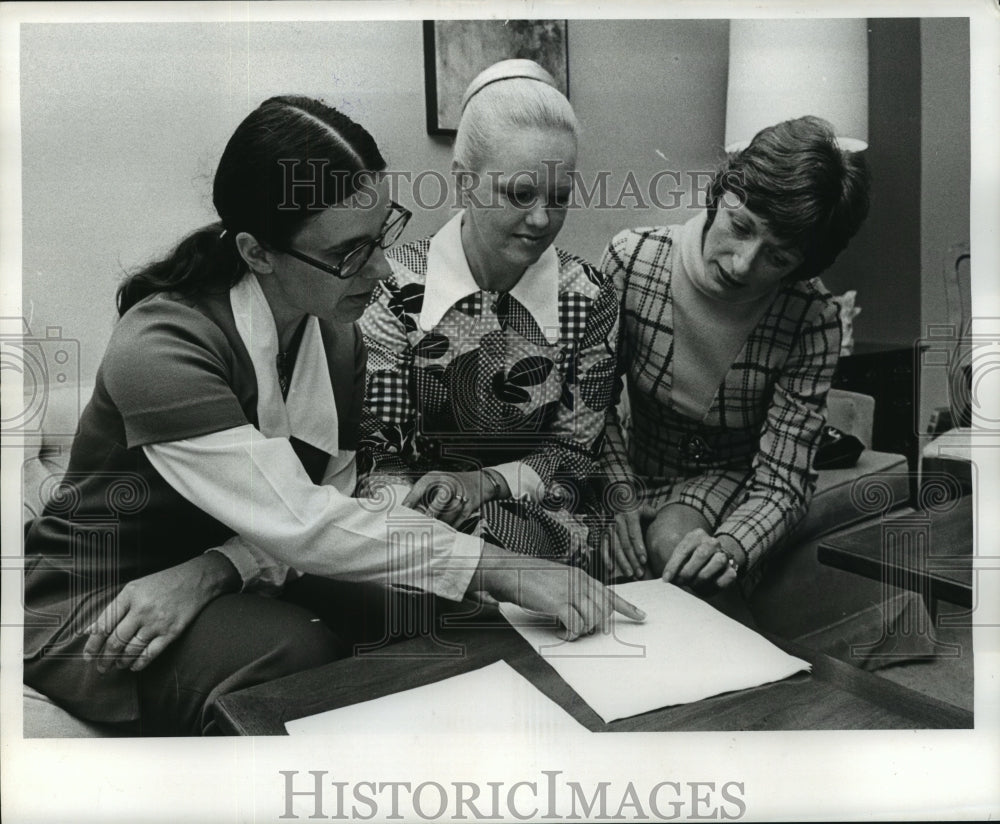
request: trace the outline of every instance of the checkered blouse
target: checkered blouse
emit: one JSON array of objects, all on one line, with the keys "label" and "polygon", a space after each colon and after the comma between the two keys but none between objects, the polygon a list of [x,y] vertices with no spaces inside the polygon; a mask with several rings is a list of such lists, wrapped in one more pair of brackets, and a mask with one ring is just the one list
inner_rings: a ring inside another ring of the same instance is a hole
[{"label": "checkered blouse", "polygon": [[[614,388],[618,331],[618,296],[612,284],[594,267],[558,249],[558,330],[541,330],[530,312],[510,293],[477,292],[457,300],[430,332],[420,329],[430,241],[426,239],[391,249],[388,256],[394,274],[382,284],[360,323],[368,349],[368,380],[358,457],[359,488],[363,493],[372,481],[393,477],[409,483],[430,470],[461,470],[517,462],[530,468],[542,487],[524,497],[518,512],[522,525],[534,518],[550,520],[575,511],[586,497],[604,436],[606,417]],[[517,528],[503,544],[514,551],[558,556],[582,563],[581,553],[588,553],[586,531],[562,518],[562,526],[550,523],[550,549],[539,550],[527,529]],[[562,508],[556,500],[568,496],[575,499]]]},{"label": "checkered blouse", "polygon": [[703,511],[718,535],[731,535],[747,553],[749,578],[759,574],[761,559],[797,524],[806,511],[816,480],[811,464],[824,422],[825,400],[837,362],[841,333],[837,307],[819,279],[792,283],[780,289],[723,380],[702,422],[680,414],[671,404],[673,339],[672,274],[679,261],[680,226],[628,230],[617,234],[606,251],[600,267],[613,280],[622,302],[619,372],[627,377],[630,414],[625,428],[612,409],[601,464],[607,478],[636,487],[641,500],[656,507],[675,500]]}]

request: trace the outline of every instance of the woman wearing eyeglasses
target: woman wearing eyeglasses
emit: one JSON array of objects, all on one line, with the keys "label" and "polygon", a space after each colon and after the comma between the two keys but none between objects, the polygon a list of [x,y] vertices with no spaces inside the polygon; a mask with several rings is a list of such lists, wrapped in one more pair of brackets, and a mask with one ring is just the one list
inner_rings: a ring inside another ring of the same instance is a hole
[{"label": "woman wearing eyeglasses", "polygon": [[[119,289],[117,322],[75,437],[67,477],[26,537],[25,681],[82,718],[122,724],[129,733],[190,734],[215,730],[213,707],[219,695],[348,655],[364,621],[383,619],[384,599],[364,594],[397,583],[457,602],[471,589],[558,616],[572,638],[603,623],[614,608],[636,612],[584,576],[551,563],[520,572],[521,559],[402,507],[392,512],[350,497],[355,485],[354,457],[364,380],[364,348],[354,325],[379,281],[390,274],[382,250],[399,236],[409,215],[390,200],[384,162],[371,135],[344,115],[308,97],[277,97],[265,102],[241,123],[222,154],[212,196],[220,221],[188,236],[164,259],[131,276]],[[427,558],[392,526],[398,514],[410,528],[433,530],[434,553]],[[276,576],[276,561],[298,571]]]},{"label": "woman wearing eyeglasses", "polygon": [[618,303],[611,283],[589,264],[552,246],[566,216],[576,162],[578,125],[571,106],[547,72],[530,60],[508,60],[491,66],[474,79],[465,94],[452,167],[466,207],[432,237],[390,251],[391,272],[360,323],[369,351],[369,373],[359,455],[360,489],[391,487],[402,502],[513,551],[588,568],[597,534],[586,518],[594,497],[589,485],[612,392]]}]

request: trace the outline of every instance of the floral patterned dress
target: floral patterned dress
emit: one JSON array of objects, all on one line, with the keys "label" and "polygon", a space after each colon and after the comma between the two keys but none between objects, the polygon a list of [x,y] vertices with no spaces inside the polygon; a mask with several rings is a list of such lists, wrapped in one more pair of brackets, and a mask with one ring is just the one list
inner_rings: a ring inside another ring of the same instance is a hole
[{"label": "floral patterned dress", "polygon": [[459,215],[433,237],[393,249],[388,253],[394,276],[385,281],[360,323],[369,352],[367,390],[358,455],[359,494],[374,494],[377,483],[410,484],[430,470],[463,471],[492,467],[505,477],[512,497],[489,502],[463,528],[511,551],[586,566],[601,529],[591,479],[602,444],[604,425],[615,381],[618,301],[613,285],[596,268],[567,253],[549,248],[509,293],[482,291],[472,278],[461,247]]}]

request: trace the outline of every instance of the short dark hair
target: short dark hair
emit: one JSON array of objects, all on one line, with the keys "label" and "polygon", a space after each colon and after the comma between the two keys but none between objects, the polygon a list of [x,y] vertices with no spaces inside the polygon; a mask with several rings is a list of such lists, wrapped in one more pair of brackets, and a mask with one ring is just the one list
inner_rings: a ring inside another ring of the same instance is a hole
[{"label": "short dark hair", "polygon": [[802,265],[791,275],[791,279],[806,279],[820,274],[830,266],[864,222],[869,208],[870,174],[862,154],[843,150],[837,145],[834,131],[828,122],[815,116],[805,116],[762,129],[744,150],[730,153],[714,175],[708,190],[708,225],[713,221],[721,198],[728,193],[737,196],[741,204],[765,220],[775,236],[797,248],[805,256]]}]

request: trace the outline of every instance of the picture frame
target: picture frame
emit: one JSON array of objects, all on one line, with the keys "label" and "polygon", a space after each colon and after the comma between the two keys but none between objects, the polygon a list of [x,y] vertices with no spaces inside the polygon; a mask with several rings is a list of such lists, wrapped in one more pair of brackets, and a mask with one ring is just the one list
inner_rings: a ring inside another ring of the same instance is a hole
[{"label": "picture frame", "polygon": [[431,135],[456,135],[462,96],[470,81],[481,71],[496,62],[510,58],[528,58],[538,63],[552,74],[560,91],[568,97],[569,92],[567,20],[426,20],[423,26],[425,70],[427,133]]}]

